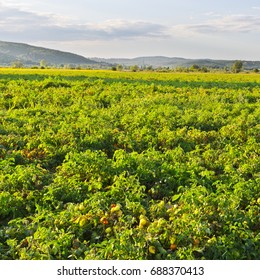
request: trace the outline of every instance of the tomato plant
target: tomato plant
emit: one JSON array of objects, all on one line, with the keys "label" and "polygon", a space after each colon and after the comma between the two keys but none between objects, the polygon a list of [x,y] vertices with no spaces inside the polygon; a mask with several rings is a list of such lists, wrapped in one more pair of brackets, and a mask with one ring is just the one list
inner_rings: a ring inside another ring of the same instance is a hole
[{"label": "tomato plant", "polygon": [[260,209],[259,120],[260,116],[259,101],[259,74],[183,73],[162,73],[98,71],[13,69],[0,69],[0,259],[217,259],[260,259],[259,215]]}]

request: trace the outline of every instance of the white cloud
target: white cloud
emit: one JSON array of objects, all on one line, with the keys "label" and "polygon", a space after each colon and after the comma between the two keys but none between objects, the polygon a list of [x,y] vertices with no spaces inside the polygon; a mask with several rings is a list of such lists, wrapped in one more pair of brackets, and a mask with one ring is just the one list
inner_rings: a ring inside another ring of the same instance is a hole
[{"label": "white cloud", "polygon": [[176,34],[203,34],[226,33],[256,33],[260,32],[260,17],[252,15],[231,15],[229,16],[220,17],[216,19],[207,21],[203,23],[178,25],[174,26],[171,30]]},{"label": "white cloud", "polygon": [[23,38],[32,41],[37,40],[58,41],[62,40],[66,41],[77,40],[101,40],[122,39],[142,37],[161,37],[165,36],[165,30],[163,26],[156,24],[145,22],[130,22],[126,21],[118,22],[106,22],[95,24],[82,24],[74,25],[66,24],[68,25],[52,24],[43,24],[28,26],[24,26],[19,24],[6,27],[6,23],[0,22],[0,27],[5,25],[4,29],[0,30],[0,36],[3,37]]},{"label": "white cloud", "polygon": [[168,26],[156,23],[135,20],[133,21],[116,19],[97,23],[84,22],[78,23],[73,19],[54,14],[42,14],[13,5],[5,5],[0,2],[0,38],[3,40],[22,41],[58,41],[103,40],[123,39],[146,38],[166,38],[178,36],[187,37],[198,34],[207,34],[226,33],[230,32],[235,33],[260,32],[260,17],[253,15],[233,15],[221,17],[213,12],[208,12],[207,17],[211,19],[200,23],[187,24]]},{"label": "white cloud", "polygon": [[58,15],[48,14],[41,14],[30,11],[22,10],[16,7],[5,6],[0,3],[0,37],[8,39],[15,40],[24,38],[25,41],[45,40],[49,41],[70,40],[108,40],[116,38],[120,38],[153,37],[161,37],[165,35],[165,27],[159,24],[142,21],[111,20],[98,23],[89,23],[75,24],[72,19],[65,18]]},{"label": "white cloud", "polygon": [[6,6],[0,3],[0,25],[1,31],[7,31],[14,32],[18,31],[27,30],[35,26],[49,25],[52,21],[53,23],[53,15],[48,15],[40,14],[29,11],[24,10],[14,7],[10,6]]}]

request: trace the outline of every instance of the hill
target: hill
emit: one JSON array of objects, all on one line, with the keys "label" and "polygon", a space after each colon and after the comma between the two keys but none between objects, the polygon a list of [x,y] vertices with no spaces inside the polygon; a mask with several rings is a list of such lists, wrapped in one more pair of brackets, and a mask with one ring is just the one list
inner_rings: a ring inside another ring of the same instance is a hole
[{"label": "hill", "polygon": [[15,61],[21,61],[25,65],[39,65],[40,61],[43,60],[49,65],[73,64],[78,65],[90,65],[97,64],[97,62],[79,55],[68,52],[66,52],[45,48],[41,47],[37,47],[26,44],[20,43],[16,43],[0,41],[0,65],[11,65]]},{"label": "hill", "polygon": [[[139,57],[131,59],[119,58],[104,59],[100,58],[92,58],[95,60],[100,62],[104,62],[116,65],[116,64],[120,64],[124,66],[128,66],[137,65],[140,67],[144,67],[151,66],[155,68],[160,67],[168,67],[172,68],[181,67],[190,67],[195,64],[201,67],[218,68],[230,67],[236,61],[232,60],[224,60],[202,59],[189,59],[176,57],[154,56],[148,57]],[[260,68],[260,61],[243,61],[244,69],[249,69]]]},{"label": "hill", "polygon": [[[155,56],[139,57],[129,59],[127,58],[87,58],[83,56],[68,52],[28,45],[29,44],[0,41],[0,65],[7,66],[12,65],[14,61],[19,61],[26,66],[30,66],[39,65],[43,59],[49,66],[66,65],[68,64],[78,66],[78,65],[85,66],[90,66],[96,68],[111,68],[111,66],[120,64],[126,67],[137,65],[140,67],[145,67],[152,66],[153,68],[164,67],[174,68],[181,67],[189,68],[193,65],[198,65],[199,67],[216,68],[222,69],[226,67],[230,68],[234,62],[234,60],[224,60],[202,59],[191,59],[176,57]],[[244,70],[260,69],[260,61],[243,61]]]}]

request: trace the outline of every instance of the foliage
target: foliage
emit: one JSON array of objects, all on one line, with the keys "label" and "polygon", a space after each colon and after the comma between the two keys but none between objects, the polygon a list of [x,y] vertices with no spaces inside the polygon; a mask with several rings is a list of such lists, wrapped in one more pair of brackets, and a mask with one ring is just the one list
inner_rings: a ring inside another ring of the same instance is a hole
[{"label": "foliage", "polygon": [[192,73],[175,74],[147,72],[92,71],[40,69],[42,70],[0,69],[0,259],[229,259],[260,259],[259,212],[260,208],[259,121],[260,116],[259,99],[259,75]]},{"label": "foliage", "polygon": [[243,62],[239,60],[237,61],[235,61],[231,68],[233,69],[231,70],[235,73],[237,73],[241,72],[243,66]]},{"label": "foliage", "polygon": [[21,61],[17,60],[12,62],[12,67],[15,68],[23,68],[23,63]]}]

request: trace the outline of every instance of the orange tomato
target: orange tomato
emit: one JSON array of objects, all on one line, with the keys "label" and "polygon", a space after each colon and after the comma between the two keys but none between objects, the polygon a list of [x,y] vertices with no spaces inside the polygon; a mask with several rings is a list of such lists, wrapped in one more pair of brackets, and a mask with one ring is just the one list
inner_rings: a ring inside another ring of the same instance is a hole
[{"label": "orange tomato", "polygon": [[177,245],[175,244],[171,244],[170,246],[170,250],[174,251],[175,250],[177,249]]}]

